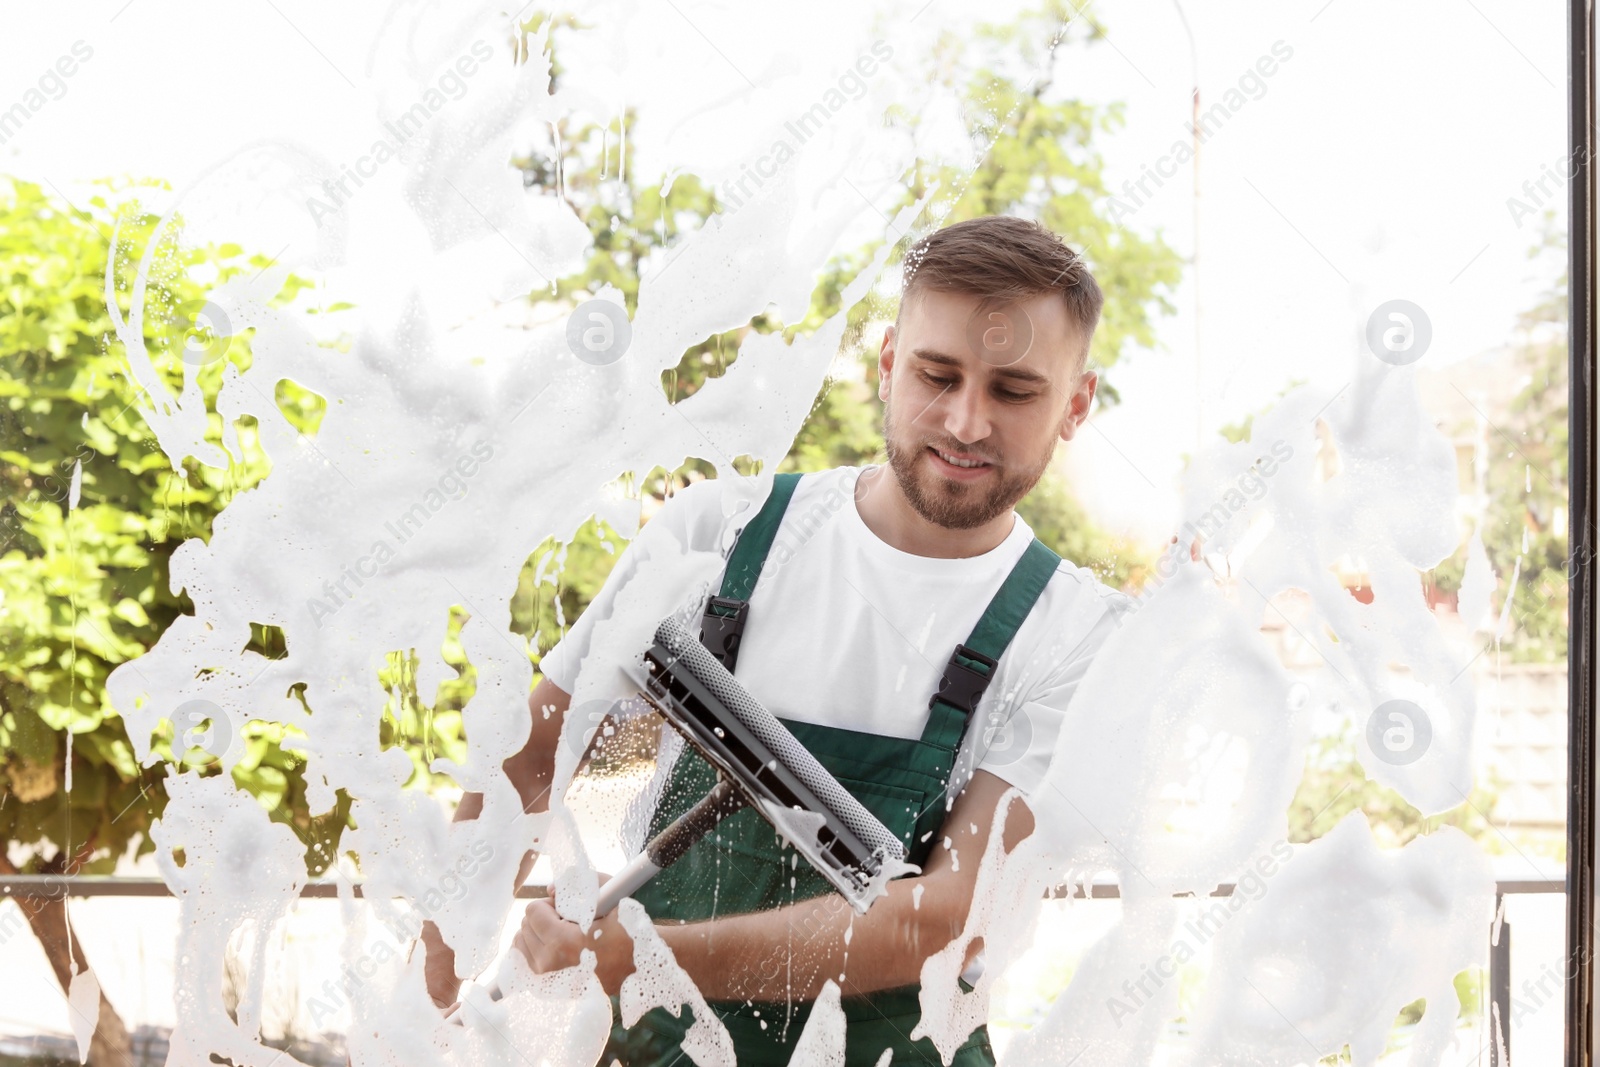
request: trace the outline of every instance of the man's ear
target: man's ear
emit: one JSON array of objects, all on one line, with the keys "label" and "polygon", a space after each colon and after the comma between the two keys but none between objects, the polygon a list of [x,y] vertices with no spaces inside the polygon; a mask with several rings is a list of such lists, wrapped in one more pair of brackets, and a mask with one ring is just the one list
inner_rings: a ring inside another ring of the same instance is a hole
[{"label": "man's ear", "polygon": [[879,400],[888,401],[889,385],[895,354],[895,326],[891,324],[885,328],[884,336],[880,347],[879,366]]},{"label": "man's ear", "polygon": [[1069,403],[1063,421],[1061,436],[1062,441],[1072,441],[1078,429],[1087,418],[1092,409],[1093,399],[1097,390],[1098,378],[1096,371],[1085,369],[1079,376],[1078,381],[1069,399]]}]

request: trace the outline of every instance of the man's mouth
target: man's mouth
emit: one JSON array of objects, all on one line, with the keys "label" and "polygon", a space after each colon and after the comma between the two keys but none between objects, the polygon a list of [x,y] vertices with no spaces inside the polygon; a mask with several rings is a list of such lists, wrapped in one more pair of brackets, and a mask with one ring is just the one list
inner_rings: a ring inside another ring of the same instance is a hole
[{"label": "man's mouth", "polygon": [[980,458],[958,453],[947,452],[930,446],[928,450],[942,462],[952,468],[961,470],[980,471],[993,465]]}]

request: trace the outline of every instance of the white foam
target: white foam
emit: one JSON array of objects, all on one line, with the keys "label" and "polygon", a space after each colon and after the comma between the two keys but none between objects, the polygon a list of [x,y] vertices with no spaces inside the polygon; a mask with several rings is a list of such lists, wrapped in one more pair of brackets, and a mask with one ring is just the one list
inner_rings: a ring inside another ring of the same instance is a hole
[{"label": "white foam", "polygon": [[791,1067],[843,1067],[845,1062],[846,1019],[842,1008],[839,987],[831,978],[823,983],[804,1028],[796,1042],[789,1061]]},{"label": "white foam", "polygon": [[1319,1055],[1332,1055],[1349,1042],[1355,1062],[1375,1062],[1385,1049],[1390,1025],[1401,1008],[1419,998],[1427,999],[1426,1011],[1411,1041],[1411,1063],[1437,1065],[1451,1042],[1459,1006],[1452,980],[1457,973],[1483,961],[1487,930],[1494,913],[1495,884],[1490,862],[1475,843],[1454,828],[1444,827],[1387,854],[1376,846],[1363,813],[1355,810],[1323,838],[1295,849],[1295,858],[1216,936],[1214,965],[1195,1022],[1194,1063],[1270,1064],[1303,1057],[1314,1047]]},{"label": "white foam", "polygon": [[619,998],[622,1023],[631,1027],[651,1008],[662,1007],[679,1016],[685,1003],[691,1007],[695,1021],[685,1034],[683,1049],[699,1067],[731,1067],[735,1062],[734,1048],[726,1027],[709,1007],[697,988],[678,964],[641,905],[630,897],[620,903],[617,912],[619,922],[634,940],[635,971],[623,980]]},{"label": "white foam", "polygon": [[69,984],[67,1000],[71,1025],[81,1064],[87,1062],[93,1035],[98,1026],[101,996],[99,983],[91,969],[77,970],[74,963],[74,971]]},{"label": "white foam", "polygon": [[[1037,834],[1028,836],[1008,854],[1003,847],[1003,833],[990,832],[978,863],[973,898],[961,932],[941,950],[928,957],[922,966],[920,1000],[923,1016],[909,1035],[914,1039],[928,1037],[947,1061],[976,1027],[988,1021],[990,996],[998,969],[989,968],[989,960],[1006,961],[1021,955],[1029,943],[1048,884],[1049,865],[1039,861],[1046,839]],[[956,979],[963,973],[970,947],[977,938],[983,940],[984,968],[970,992],[961,990]],[[1007,790],[998,802],[995,825],[1003,827],[1007,813],[1021,795],[1015,788]]]}]

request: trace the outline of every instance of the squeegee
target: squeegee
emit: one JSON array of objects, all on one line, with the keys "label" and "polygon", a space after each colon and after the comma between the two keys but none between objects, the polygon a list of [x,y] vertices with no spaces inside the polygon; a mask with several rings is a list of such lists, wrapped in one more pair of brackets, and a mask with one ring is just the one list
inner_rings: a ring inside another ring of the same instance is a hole
[{"label": "squeegee", "polygon": [[[636,663],[624,668],[644,698],[718,773],[718,783],[706,796],[655,836],[639,855],[600,888],[595,914],[601,917],[676,860],[728,816],[746,807],[753,808],[848,901],[857,914],[864,914],[905,859],[905,845],[836,780],[775,716],[761,705],[693,633],[671,616],[659,623],[641,669]],[[498,980],[486,990],[491,1000],[502,999]],[[458,1004],[449,1018],[463,1026]]]}]

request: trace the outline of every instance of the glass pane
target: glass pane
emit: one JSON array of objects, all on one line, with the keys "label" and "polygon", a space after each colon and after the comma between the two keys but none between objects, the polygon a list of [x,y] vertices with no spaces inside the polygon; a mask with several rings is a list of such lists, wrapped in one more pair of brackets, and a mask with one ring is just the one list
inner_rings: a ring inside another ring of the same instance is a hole
[{"label": "glass pane", "polygon": [[[0,45],[1,250],[0,820],[7,832],[0,968],[26,978],[0,1022],[0,1055],[232,1062],[403,1062],[424,1044],[445,1062],[878,1062],[879,1053],[968,1063],[1400,1063],[1555,1062],[1564,1043],[1568,549],[1565,21],[1555,6],[1151,1],[978,6],[917,2],[787,8],[711,3],[540,8],[109,7],[93,17],[34,9]],[[722,776],[743,806],[598,920],[649,841]]]}]

